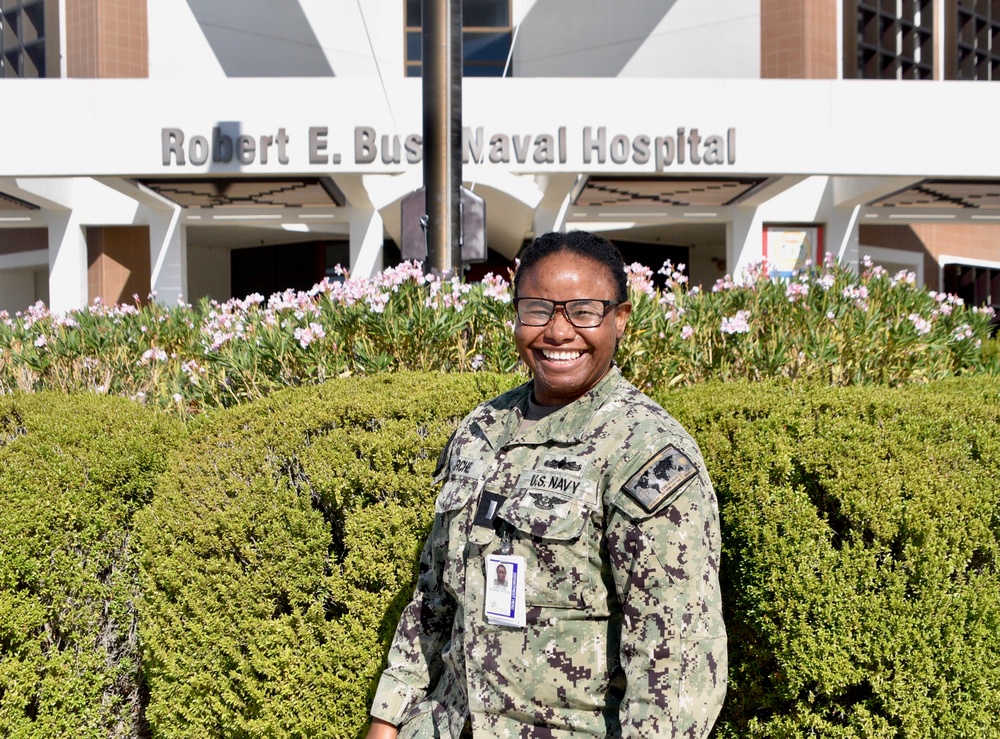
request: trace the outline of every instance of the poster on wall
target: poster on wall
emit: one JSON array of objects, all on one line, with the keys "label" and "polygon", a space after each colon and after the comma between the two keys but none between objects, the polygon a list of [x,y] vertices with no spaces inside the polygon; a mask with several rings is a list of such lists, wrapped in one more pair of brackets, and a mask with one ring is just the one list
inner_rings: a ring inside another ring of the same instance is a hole
[{"label": "poster on wall", "polygon": [[763,236],[763,255],[772,274],[776,274],[781,277],[791,277],[794,270],[802,270],[811,264],[821,264],[823,258],[822,225],[769,225],[764,227]]}]

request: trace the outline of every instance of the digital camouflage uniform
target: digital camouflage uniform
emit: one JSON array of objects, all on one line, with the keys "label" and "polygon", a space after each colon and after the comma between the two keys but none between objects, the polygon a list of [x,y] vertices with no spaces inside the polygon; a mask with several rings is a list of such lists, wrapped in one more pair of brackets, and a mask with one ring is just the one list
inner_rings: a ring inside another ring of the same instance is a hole
[{"label": "digital camouflage uniform", "polygon": [[[475,737],[706,737],[722,707],[727,685],[727,652],[718,579],[720,542],[717,501],[698,446],[675,419],[627,382],[614,366],[598,385],[579,399],[518,433],[532,385],[528,383],[478,407],[463,421],[445,449],[437,478],[446,480],[436,502],[434,526],[422,554],[415,596],[403,612],[370,713],[400,726],[400,737],[459,737],[469,716]],[[484,619],[485,559],[506,538],[526,561],[526,628],[491,625]]]}]

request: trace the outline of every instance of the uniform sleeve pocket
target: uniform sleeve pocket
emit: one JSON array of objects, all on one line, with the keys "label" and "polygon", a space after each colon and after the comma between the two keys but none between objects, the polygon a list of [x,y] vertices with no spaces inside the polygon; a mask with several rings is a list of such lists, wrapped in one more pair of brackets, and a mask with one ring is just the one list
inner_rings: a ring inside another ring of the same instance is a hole
[{"label": "uniform sleeve pocket", "polygon": [[476,489],[476,481],[459,475],[450,475],[446,481],[435,502],[435,513],[440,514],[458,510],[467,504]]}]

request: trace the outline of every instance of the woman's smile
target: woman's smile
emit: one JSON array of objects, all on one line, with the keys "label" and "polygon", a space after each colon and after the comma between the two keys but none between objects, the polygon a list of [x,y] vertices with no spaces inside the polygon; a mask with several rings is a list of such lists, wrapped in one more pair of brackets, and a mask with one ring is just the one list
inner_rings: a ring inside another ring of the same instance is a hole
[{"label": "woman's smile", "polygon": [[567,252],[550,255],[535,263],[518,283],[518,298],[537,298],[561,303],[544,325],[527,325],[519,320],[515,324],[515,340],[519,354],[533,374],[535,402],[541,405],[565,405],[579,398],[595,386],[609,372],[618,340],[623,334],[631,308],[628,302],[614,304],[598,325],[582,328],[571,323],[565,312],[565,301],[586,300],[615,301],[618,297],[613,275],[606,266],[587,257]]}]

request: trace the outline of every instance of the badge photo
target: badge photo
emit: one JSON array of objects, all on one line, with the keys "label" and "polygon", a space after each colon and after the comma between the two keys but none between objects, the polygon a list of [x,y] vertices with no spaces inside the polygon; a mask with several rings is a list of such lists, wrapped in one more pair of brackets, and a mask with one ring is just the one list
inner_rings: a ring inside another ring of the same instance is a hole
[{"label": "badge photo", "polygon": [[486,557],[485,615],[487,622],[491,624],[519,627],[525,626],[525,591],[524,586],[525,558],[521,556],[491,554]]}]

